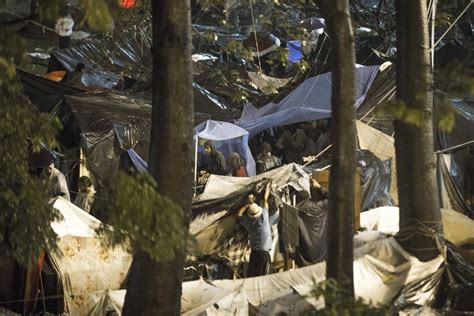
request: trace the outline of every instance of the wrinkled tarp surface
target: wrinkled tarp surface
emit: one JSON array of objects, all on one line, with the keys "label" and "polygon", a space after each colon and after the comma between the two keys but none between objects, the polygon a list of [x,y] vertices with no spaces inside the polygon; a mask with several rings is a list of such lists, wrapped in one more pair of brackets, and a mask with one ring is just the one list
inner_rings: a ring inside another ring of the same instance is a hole
[{"label": "wrinkled tarp surface", "polygon": [[264,179],[272,179],[272,184],[278,191],[282,186],[290,185],[298,191],[302,191],[303,190],[309,192],[309,176],[299,164],[291,163],[253,177],[242,178],[213,175],[211,175],[207,182],[203,193],[196,197],[196,201],[203,201],[216,199],[228,195],[235,191],[245,187],[254,182],[263,180]]},{"label": "wrinkled tarp surface", "polygon": [[[87,86],[94,86],[111,89],[125,76],[138,82],[130,92],[134,94],[141,93],[142,98],[151,99],[151,70],[152,66],[151,45],[151,28],[144,26],[138,26],[134,28],[124,30],[112,38],[91,38],[76,46],[53,52],[59,61],[69,70],[73,70],[77,64],[81,62],[86,65],[86,71],[82,79],[83,84]],[[226,121],[231,121],[241,114],[237,109],[229,109],[224,100],[199,84],[193,83],[194,100],[196,123],[209,119],[214,119]]]},{"label": "wrinkled tarp surface", "polygon": [[70,86],[31,74],[27,72],[17,69],[17,73],[19,77],[23,87],[23,93],[34,103],[38,102],[42,98],[46,96],[55,95],[71,95],[80,93],[84,92],[83,90]]},{"label": "wrinkled tarp surface", "polygon": [[[289,314],[293,311],[297,314],[309,308],[320,308],[324,306],[322,301],[316,301],[310,294],[314,281],[319,282],[325,280],[325,261],[314,265],[285,272],[258,277],[235,280],[222,280],[209,283],[200,280],[183,283],[183,305],[182,313],[200,312],[204,315],[220,315],[224,314],[243,315],[248,315],[249,304],[253,305],[262,315],[273,315],[280,311]],[[375,305],[389,304],[406,284],[414,284],[419,281],[431,277],[441,266],[444,259],[440,256],[428,262],[421,262],[411,256],[397,243],[393,237],[389,237],[366,243],[354,251],[354,276],[355,294],[367,302],[371,301]],[[93,294],[97,303],[106,301],[103,297],[107,295],[115,307],[123,306],[123,301],[125,294],[122,290],[118,296],[107,292]],[[104,308],[96,308],[101,312],[93,315],[104,315]],[[294,311],[297,306],[299,311]],[[121,312],[117,307],[116,312]]]},{"label": "wrinkled tarp surface", "polygon": [[360,149],[367,150],[371,152],[382,161],[390,160],[391,168],[390,196],[394,201],[397,206],[398,202],[397,176],[396,169],[396,161],[394,143],[394,138],[362,122],[357,119],[356,124],[358,141]]},{"label": "wrinkled tarp surface", "polygon": [[[240,126],[249,131],[251,137],[268,128],[296,123],[306,121],[327,118],[331,117],[332,72],[329,72],[318,76],[307,79],[278,103],[270,103],[258,109],[254,108],[251,110],[248,105],[241,118],[237,123]],[[355,108],[359,107],[363,102],[368,91],[378,72],[379,66],[360,66],[355,68],[356,98]]]},{"label": "wrinkled tarp surface", "polygon": [[[474,241],[474,221],[464,215],[452,210],[442,209],[441,212],[444,231],[444,237],[449,241],[456,245],[459,245],[467,241]],[[375,230],[389,234],[396,234],[399,230],[399,207],[380,207],[361,213],[360,216],[360,226],[369,230]]]},{"label": "wrinkled tarp surface", "polygon": [[148,146],[150,138],[151,122],[151,105],[149,101],[117,93],[103,92],[96,92],[72,96],[54,96],[45,98],[36,104],[42,111],[50,112],[58,116],[64,127],[59,136],[61,144],[68,148],[73,148],[81,144],[88,161],[89,167],[100,182],[108,176],[110,172],[119,168],[120,156],[130,149],[134,149],[143,160],[148,161]]},{"label": "wrinkled tarp surface", "polygon": [[59,237],[58,245],[60,254],[48,253],[49,257],[63,287],[64,295],[65,311],[72,315],[88,315],[90,309],[85,300],[90,293],[98,291],[120,289],[126,278],[133,257],[120,246],[114,247],[103,247],[100,239],[93,230],[100,226],[101,222],[73,204],[60,197],[53,202],[53,206],[63,216],[62,220],[52,223],[52,227]]},{"label": "wrinkled tarp surface", "polygon": [[[468,206],[465,204],[464,189],[464,174],[466,164],[470,156],[469,151],[469,145],[446,152],[451,157],[438,158],[440,164],[445,164],[441,168],[448,169],[442,174],[448,190],[448,196],[453,206],[456,210],[466,214],[470,214],[471,218],[474,218],[474,210],[470,211]],[[474,102],[472,98],[470,99],[452,99],[451,104],[457,112],[455,116],[455,125],[450,133],[437,128],[437,145],[439,150],[449,149],[449,148],[469,142],[474,141]],[[435,111],[438,108],[435,102]],[[474,146],[473,142],[470,146]]]},{"label": "wrinkled tarp surface", "polygon": [[246,163],[247,176],[252,176],[256,175],[256,164],[248,144],[248,140],[249,136],[247,131],[240,127],[231,123],[207,120],[194,128],[195,137],[206,139],[214,140],[216,145],[217,150],[221,151],[227,159],[231,152],[237,152],[244,160]]},{"label": "wrinkled tarp surface", "polygon": [[381,161],[379,158],[369,151],[365,150],[359,150],[357,153],[357,158],[359,163],[360,169],[362,196],[362,205],[361,210],[363,211],[373,207],[377,204],[385,205],[391,205],[390,189],[391,181],[391,167],[390,160]]}]

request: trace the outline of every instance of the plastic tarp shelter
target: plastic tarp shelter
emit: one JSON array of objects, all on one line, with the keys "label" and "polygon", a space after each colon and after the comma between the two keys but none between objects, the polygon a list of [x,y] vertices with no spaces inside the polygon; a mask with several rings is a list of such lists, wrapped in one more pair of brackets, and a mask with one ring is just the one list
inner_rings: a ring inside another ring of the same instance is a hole
[{"label": "plastic tarp shelter", "polygon": [[227,158],[231,152],[237,152],[245,160],[246,164],[247,175],[252,176],[256,175],[256,164],[248,145],[249,133],[244,129],[234,124],[226,122],[207,120],[194,128],[195,137],[195,141],[198,142],[198,138],[207,139],[215,141],[217,150],[221,151]]},{"label": "plastic tarp shelter", "polygon": [[[236,124],[249,131],[251,137],[268,128],[287,125],[312,120],[322,119],[331,117],[332,72],[329,72],[324,74],[307,79],[288,95],[278,103],[270,103],[258,109],[249,104],[245,107],[240,120]],[[356,98],[355,107],[358,108],[364,100],[379,70],[379,66],[365,66],[357,65],[355,69]]]},{"label": "plastic tarp shelter", "polygon": [[[324,302],[311,296],[311,291],[314,287],[314,282],[319,283],[325,279],[325,262],[285,272],[258,277],[235,280],[218,280],[211,283],[200,280],[183,283],[182,314],[187,315],[249,315],[249,304],[258,310],[260,315],[274,315],[282,312],[288,315],[301,313],[309,308],[318,309],[324,307]],[[428,262],[421,262],[409,254],[396,242],[395,238],[381,235],[378,239],[367,242],[362,242],[360,247],[354,250],[354,283],[356,296],[376,306],[391,303],[403,287],[418,283],[424,279],[432,277],[442,265],[444,259],[440,256]],[[121,313],[119,307],[123,306],[125,291],[94,293],[92,298],[98,303],[94,308],[97,312],[90,315],[106,315],[108,304],[102,304],[109,300],[117,313]],[[430,296],[419,297],[418,304],[423,305]],[[361,233],[354,238],[360,238]]]},{"label": "plastic tarp shelter", "polygon": [[125,280],[133,257],[122,246],[107,247],[102,244],[101,237],[96,234],[95,230],[101,225],[100,221],[86,212],[65,199],[58,197],[51,202],[54,209],[58,211],[62,218],[52,223],[52,228],[59,237],[58,242],[59,253],[48,253],[53,268],[58,276],[58,280],[62,285],[63,293],[44,293],[48,295],[63,295],[64,305],[64,312],[73,315],[88,315],[89,309],[85,299],[90,293],[107,289],[114,290],[120,289]]},{"label": "plastic tarp shelter", "polygon": [[[474,239],[474,220],[456,211],[447,209],[441,209],[444,232],[444,237],[455,245],[459,245],[465,242],[472,242]],[[399,207],[380,207],[361,213],[360,216],[360,226],[370,231],[375,230],[388,234],[396,234],[399,230]]]},{"label": "plastic tarp shelter", "polygon": [[35,103],[42,98],[48,95],[71,95],[85,92],[78,88],[74,87],[58,82],[53,81],[30,73],[17,69],[17,74],[19,77],[23,87],[23,93],[34,103]]}]

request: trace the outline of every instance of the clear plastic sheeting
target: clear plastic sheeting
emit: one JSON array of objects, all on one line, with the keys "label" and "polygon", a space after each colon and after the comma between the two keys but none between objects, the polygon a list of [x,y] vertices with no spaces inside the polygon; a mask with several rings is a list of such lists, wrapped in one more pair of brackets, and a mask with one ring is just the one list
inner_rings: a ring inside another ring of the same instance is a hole
[{"label": "clear plastic sheeting", "polygon": [[[327,118],[331,117],[332,72],[329,72],[324,74],[307,79],[278,103],[270,103],[254,111],[245,111],[251,115],[241,117],[237,124],[249,131],[251,137],[268,128],[292,124],[312,120]],[[355,70],[356,100],[355,107],[357,108],[363,103],[368,91],[378,72],[379,66],[359,66]]]},{"label": "clear plastic sheeting", "polygon": [[[455,125],[450,133],[437,128],[437,143],[438,149],[444,154],[450,154],[450,159],[443,159],[438,157],[439,163],[444,181],[448,189],[448,197],[456,210],[465,214],[469,214],[471,218],[474,218],[474,210],[470,210],[464,201],[468,199],[465,184],[465,171],[469,163],[473,162],[469,151],[469,147],[474,145],[474,143],[467,144],[474,141],[474,101],[473,97],[464,99],[452,99],[451,104],[457,112],[455,118]],[[435,104],[435,113],[439,105]]]},{"label": "clear plastic sheeting", "polygon": [[150,49],[151,45],[151,29],[138,26],[138,27],[123,30],[117,33],[113,38],[103,37],[95,37],[86,40],[80,45],[61,50],[54,51],[54,56],[70,71],[74,70],[77,64],[81,62],[86,65],[86,72],[83,78],[84,84],[108,88],[112,88],[123,75],[136,80],[143,80],[150,72],[152,61],[152,57]]}]

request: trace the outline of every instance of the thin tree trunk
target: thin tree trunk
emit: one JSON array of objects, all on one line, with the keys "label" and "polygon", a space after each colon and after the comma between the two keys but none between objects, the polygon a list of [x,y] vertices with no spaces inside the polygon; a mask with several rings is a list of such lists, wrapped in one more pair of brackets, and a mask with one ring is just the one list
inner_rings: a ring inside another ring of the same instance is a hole
[{"label": "thin tree trunk", "polygon": [[397,98],[401,101],[410,109],[416,110],[421,116],[421,124],[417,126],[407,123],[402,120],[395,120],[395,145],[397,161],[398,186],[400,213],[400,229],[402,233],[400,241],[406,249],[415,255],[421,260],[428,260],[434,257],[439,253],[434,239],[425,235],[417,233],[412,235],[414,229],[430,229],[437,233],[443,233],[435,172],[435,161],[433,152],[432,93],[432,74],[430,65],[428,24],[427,19],[427,5],[426,0],[397,0]]},{"label": "thin tree trunk", "polygon": [[347,292],[347,298],[354,298],[353,276],[354,190],[355,160],[356,141],[355,134],[355,79],[354,70],[355,64],[354,39],[350,16],[348,0],[325,0],[320,2],[322,11],[327,23],[329,36],[331,40],[333,69],[332,78],[332,118],[331,122],[332,134],[332,161],[330,177],[329,198],[329,238],[326,274],[327,279],[335,279]]},{"label": "thin tree trunk", "polygon": [[[149,172],[157,180],[159,192],[181,206],[184,215],[183,230],[188,231],[192,193],[193,171],[193,147],[192,142],[193,120],[192,71],[191,56],[190,15],[190,0],[160,0],[152,1],[153,27],[153,97],[152,125],[149,160]],[[174,260],[167,262],[156,262],[144,253],[135,253],[125,301],[123,315],[179,315],[181,305],[182,275],[186,250],[182,248]]]}]

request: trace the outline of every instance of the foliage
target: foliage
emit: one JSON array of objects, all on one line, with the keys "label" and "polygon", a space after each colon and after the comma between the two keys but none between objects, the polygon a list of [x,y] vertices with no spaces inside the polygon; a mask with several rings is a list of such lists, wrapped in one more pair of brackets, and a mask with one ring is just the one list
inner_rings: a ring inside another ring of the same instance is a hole
[{"label": "foliage", "polygon": [[56,235],[49,224],[59,216],[48,203],[48,197],[46,185],[28,173],[28,165],[29,147],[38,152],[43,141],[51,146],[55,145],[55,133],[60,124],[58,120],[48,114],[40,113],[21,93],[21,86],[16,76],[16,65],[26,60],[23,53],[23,43],[18,37],[4,29],[0,29],[0,42],[9,44],[0,46],[0,110],[0,205],[1,212],[0,219],[0,250],[3,255],[13,258],[22,264],[30,264],[34,262],[41,250],[46,249],[56,251]]},{"label": "foliage", "polygon": [[[79,23],[82,25],[87,24],[94,29],[100,31],[108,31],[113,26],[112,19],[109,8],[105,0],[80,0],[79,3],[81,11],[85,13]],[[39,14],[42,18],[55,21],[59,17],[63,15],[65,9],[68,5],[68,0],[39,0]]]},{"label": "foliage", "polygon": [[347,290],[341,286],[334,280],[330,279],[330,280],[316,284],[311,294],[317,299],[324,297],[325,303],[325,308],[321,310],[310,310],[305,313],[305,315],[317,315],[340,316],[350,315],[359,316],[377,316],[392,315],[389,308],[383,307],[376,308],[364,302],[360,297],[352,300],[347,300]]},{"label": "foliage", "polygon": [[110,214],[105,221],[112,226],[104,225],[99,229],[99,234],[105,234],[108,245],[129,243],[131,251],[136,252],[137,250],[145,252],[153,259],[167,261],[173,259],[176,252],[186,246],[185,239],[186,233],[183,228],[183,219],[181,210],[177,205],[157,192],[157,185],[153,178],[147,173],[139,173],[131,176],[121,172],[117,172],[109,180],[104,206],[106,214]]}]

